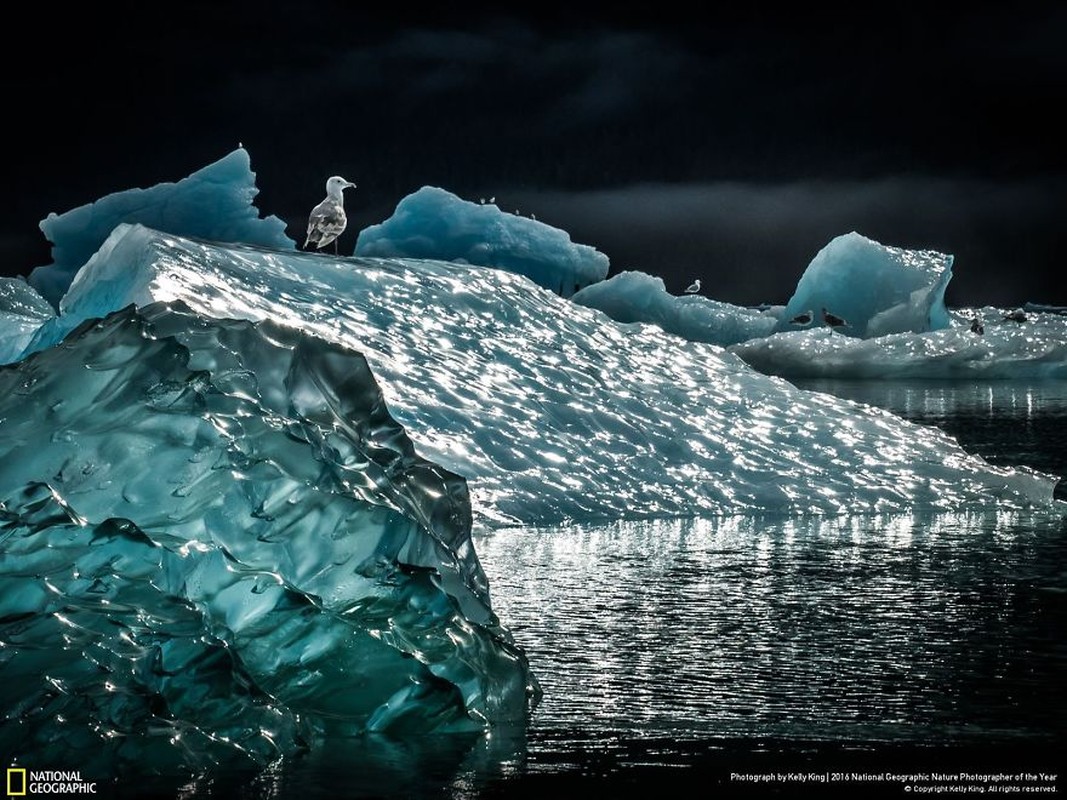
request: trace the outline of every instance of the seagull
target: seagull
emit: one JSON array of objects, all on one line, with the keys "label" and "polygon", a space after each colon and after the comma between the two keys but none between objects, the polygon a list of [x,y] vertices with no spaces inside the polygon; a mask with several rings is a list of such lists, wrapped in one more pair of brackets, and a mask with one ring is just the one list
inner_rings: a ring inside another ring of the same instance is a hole
[{"label": "seagull", "polygon": [[327,194],[326,198],[314,207],[309,217],[306,240],[304,244],[306,250],[311,243],[319,250],[333,242],[335,255],[338,251],[337,237],[345,230],[347,220],[343,205],[343,189],[353,188],[357,185],[337,175],[329,178],[326,184]]},{"label": "seagull", "polygon": [[813,318],[813,313],[810,309],[797,315],[790,320],[791,323],[797,325],[806,325],[810,324]]},{"label": "seagull", "polygon": [[984,327],[979,317],[975,316],[971,321],[970,330],[973,333],[980,335],[984,335]]},{"label": "seagull", "polygon": [[824,307],[822,310],[822,316],[825,323],[830,327],[832,332],[834,328],[847,326],[848,323],[842,318],[830,312]]},{"label": "seagull", "polygon": [[1022,323],[1027,321],[1027,317],[1025,313],[1022,309],[1016,309],[1003,317],[1003,319],[1007,321],[1012,321]]},{"label": "seagull", "polygon": [[685,289],[685,293],[694,294],[700,292],[701,286],[700,279],[696,279],[692,284]]}]

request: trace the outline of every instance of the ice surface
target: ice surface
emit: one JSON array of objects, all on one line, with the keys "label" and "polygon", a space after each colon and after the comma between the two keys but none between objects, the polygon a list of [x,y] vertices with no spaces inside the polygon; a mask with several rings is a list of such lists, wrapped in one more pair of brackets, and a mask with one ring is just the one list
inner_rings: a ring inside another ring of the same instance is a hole
[{"label": "ice surface", "polygon": [[582,287],[603,279],[609,270],[609,258],[591,246],[573,243],[567,232],[535,220],[502,211],[494,204],[482,204],[465,201],[444,189],[426,186],[401,200],[392,216],[380,224],[360,231],[355,248],[355,255],[378,257],[404,257],[454,261],[508,270],[528,277],[539,285],[567,297]]},{"label": "ice surface", "polygon": [[55,316],[55,309],[23,279],[0,277],[0,364],[8,363],[16,359],[28,344],[39,327],[47,320]]},{"label": "ice surface", "polygon": [[814,326],[822,325],[821,311],[824,307],[849,323],[839,332],[855,337],[866,338],[900,332],[921,332],[946,328],[951,323],[944,302],[944,293],[952,275],[953,256],[930,251],[920,251],[884,246],[853,231],[833,239],[813,259],[803,274],[780,319],[777,331],[793,330],[792,318],[808,310],[814,311]]},{"label": "ice surface", "polygon": [[963,451],[955,441],[936,430],[907,423],[892,414],[796,388],[783,380],[762,375],[722,348],[684,340],[652,326],[627,326],[540,288],[521,275],[449,262],[403,259],[335,259],[318,254],[288,253],[190,240],[137,226],[121,226],[81,273],[64,301],[65,318],[45,324],[35,347],[51,345],[73,323],[133,303],[180,300],[206,316],[271,320],[365,354],[394,416],[410,434],[420,454],[468,479],[478,522],[493,525],[742,512],[827,513],[1051,503],[1054,478],[995,467]]},{"label": "ice surface", "polygon": [[41,231],[52,244],[52,264],[33,269],[28,280],[52,305],[57,305],[78,270],[99,248],[119,223],[139,223],[167,232],[225,242],[241,242],[281,249],[295,249],[296,243],[285,235],[285,222],[275,217],[260,218],[253,201],[258,192],[247,151],[240,147],[221,159],[200,169],[175,183],[160,183],[148,189],[133,189],[117,192],[61,214],[51,213],[40,224]]},{"label": "ice surface", "polygon": [[626,271],[580,290],[571,299],[576,303],[602,311],[616,321],[624,323],[649,323],[694,342],[703,342],[725,346],[768,335],[776,328],[778,317],[772,314],[717,301],[700,295],[676,296],[668,293],[662,279],[642,272]]},{"label": "ice surface", "polygon": [[[1067,317],[1053,313],[1031,312],[1024,324],[1003,319],[1012,309],[980,308],[950,310],[951,327],[919,334],[903,333],[868,339],[859,339],[833,334],[825,327],[785,333],[732,345],[729,350],[760,371],[790,378],[845,378],[887,380],[906,378],[988,380],[1067,379]],[[974,315],[983,321],[984,335],[977,335],[969,329]]]},{"label": "ice surface", "polygon": [[471,545],[469,500],[464,480],[416,455],[404,431],[389,414],[365,360],[356,353],[275,324],[207,319],[175,305],[151,304],[137,313],[130,307],[76,329],[64,343],[0,371],[0,667],[0,750],[39,764],[111,764],[113,758],[137,760],[147,769],[203,765],[234,757],[262,763],[331,732],[460,732],[525,718],[538,691],[524,657],[491,611],[485,578]]}]

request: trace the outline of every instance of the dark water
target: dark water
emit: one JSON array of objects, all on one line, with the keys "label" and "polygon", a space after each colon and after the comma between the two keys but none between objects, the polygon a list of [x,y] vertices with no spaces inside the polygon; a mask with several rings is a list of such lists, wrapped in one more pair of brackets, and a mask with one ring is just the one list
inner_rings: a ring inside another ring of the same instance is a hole
[{"label": "dark water", "polygon": [[[570,797],[670,791],[728,796],[907,796],[932,792],[978,794],[1008,788],[1063,792],[1059,770],[1067,721],[1067,519],[1059,512],[850,517],[826,520],[747,517],[482,532],[474,541],[492,588],[494,608],[527,652],[545,693],[528,729],[471,738],[339,741],[256,774],[218,773],[183,782],[116,780],[102,788],[123,796],[311,798],[346,797]],[[999,464],[1025,464],[1067,477],[1067,385],[834,384],[819,387],[950,431],[968,448]]]},{"label": "dark water", "polygon": [[1067,381],[1020,383],[1001,381],[967,384],[931,381],[872,382],[868,381],[811,380],[797,383],[799,387],[820,391],[886,409],[913,422],[939,427],[955,437],[967,450],[981,455],[993,464],[1005,466],[1024,465],[1067,478]]}]

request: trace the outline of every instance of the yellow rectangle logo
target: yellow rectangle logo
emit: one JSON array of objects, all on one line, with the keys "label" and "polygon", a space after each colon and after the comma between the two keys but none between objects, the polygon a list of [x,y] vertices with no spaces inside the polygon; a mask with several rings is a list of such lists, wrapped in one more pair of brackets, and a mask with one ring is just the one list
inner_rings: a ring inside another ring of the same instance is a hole
[{"label": "yellow rectangle logo", "polygon": [[[27,768],[7,768],[7,792],[8,796],[25,796],[27,793]],[[21,788],[16,787],[16,783],[20,783]]]}]

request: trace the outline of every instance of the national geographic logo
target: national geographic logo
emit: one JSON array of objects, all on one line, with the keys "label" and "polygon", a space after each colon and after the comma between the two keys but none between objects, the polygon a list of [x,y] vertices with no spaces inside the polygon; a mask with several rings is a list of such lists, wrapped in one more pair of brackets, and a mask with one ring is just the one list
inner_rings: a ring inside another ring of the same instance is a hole
[{"label": "national geographic logo", "polygon": [[97,794],[97,782],[83,780],[79,771],[48,770],[36,771],[25,768],[8,768],[6,779],[7,797],[23,797],[29,795],[50,795]]}]

